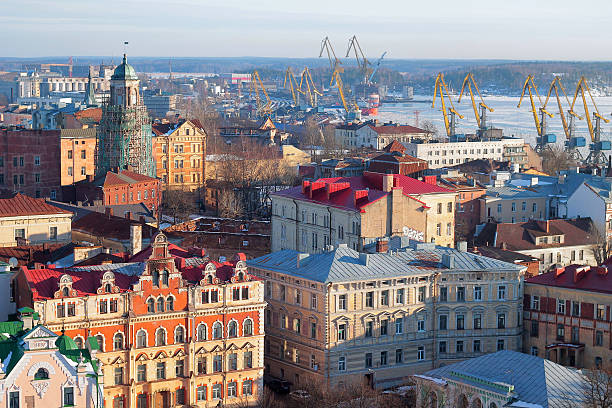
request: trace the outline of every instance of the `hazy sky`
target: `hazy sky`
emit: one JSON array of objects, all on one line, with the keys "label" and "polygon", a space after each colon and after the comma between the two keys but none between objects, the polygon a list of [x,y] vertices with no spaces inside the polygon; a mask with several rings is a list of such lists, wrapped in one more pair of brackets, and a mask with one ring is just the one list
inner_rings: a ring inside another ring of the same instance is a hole
[{"label": "hazy sky", "polygon": [[128,54],[135,56],[262,56],[317,57],[322,37],[329,36],[338,53],[344,55],[349,37],[356,33],[368,57],[376,57],[388,50],[387,58],[494,58],[519,59],[610,60],[609,50],[612,43],[612,2],[608,0],[454,0],[373,0],[367,1],[352,0],[119,0],[0,0],[0,56],[30,57],[68,55],[120,55],[123,51],[123,41],[129,41]]}]

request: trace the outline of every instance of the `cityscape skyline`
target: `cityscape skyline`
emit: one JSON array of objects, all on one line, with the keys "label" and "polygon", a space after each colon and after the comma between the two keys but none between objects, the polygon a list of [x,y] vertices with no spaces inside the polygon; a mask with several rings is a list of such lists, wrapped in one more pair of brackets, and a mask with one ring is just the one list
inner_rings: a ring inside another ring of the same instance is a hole
[{"label": "cityscape skyline", "polygon": [[[103,3],[91,3],[85,7],[72,0],[61,0],[51,3],[35,0],[27,0],[20,3],[0,2],[0,34],[20,33],[19,40],[5,45],[3,56],[108,55],[120,56],[124,51],[123,42],[129,41],[129,54],[133,56],[215,57],[260,56],[317,57],[322,37],[328,35],[342,58],[349,36],[357,34],[368,57],[376,57],[388,50],[387,58],[443,59],[468,59],[604,60],[599,56],[610,38],[605,28],[609,19],[604,13],[594,17],[590,11],[606,6],[602,1],[594,0],[579,8],[566,1],[550,6],[544,2],[533,4],[524,0],[492,6],[481,0],[458,4],[447,1],[440,3],[402,4],[392,1],[378,2],[375,9],[343,0],[329,4],[320,0],[286,5],[274,0],[265,0],[252,5],[233,0],[219,4],[208,1],[180,0],[167,7],[166,2],[134,0],[124,3],[113,0]],[[567,36],[567,27],[572,27],[572,36]],[[72,41],[83,36],[89,41]]]}]

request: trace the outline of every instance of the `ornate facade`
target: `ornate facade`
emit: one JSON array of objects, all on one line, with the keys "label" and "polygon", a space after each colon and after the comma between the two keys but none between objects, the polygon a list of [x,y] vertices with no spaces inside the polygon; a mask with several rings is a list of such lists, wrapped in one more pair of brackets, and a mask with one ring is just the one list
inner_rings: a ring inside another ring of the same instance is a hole
[{"label": "ornate facade", "polygon": [[56,333],[63,330],[80,346],[91,343],[98,348],[105,383],[104,398],[107,407],[209,407],[249,402],[256,399],[263,386],[263,310],[265,306],[262,281],[250,275],[247,271],[244,254],[238,254],[232,262],[216,263],[204,257],[189,255],[188,251],[168,243],[166,237],[159,233],[151,247],[134,256],[132,262],[63,269],[46,268],[22,271],[16,276],[18,304],[33,307],[40,315],[41,321]]}]

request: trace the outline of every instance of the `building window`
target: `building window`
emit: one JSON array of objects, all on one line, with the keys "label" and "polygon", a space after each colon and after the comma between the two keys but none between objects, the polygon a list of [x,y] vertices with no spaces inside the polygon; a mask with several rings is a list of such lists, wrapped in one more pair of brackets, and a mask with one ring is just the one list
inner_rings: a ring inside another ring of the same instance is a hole
[{"label": "building window", "polygon": [[464,351],[464,342],[462,340],[458,340],[457,342],[456,340],[456,353],[463,353]]},{"label": "building window", "polygon": [[147,395],[145,394],[138,394],[137,399],[137,408],[147,408]]},{"label": "building window", "polygon": [[448,316],[446,315],[440,315],[439,318],[439,330],[447,330],[448,328]]},{"label": "building window", "polygon": [[565,332],[564,325],[562,324],[557,324],[557,340],[559,340],[563,341],[564,339]]},{"label": "building window", "polygon": [[456,317],[456,329],[459,330],[463,330],[465,329],[464,316],[463,314],[458,314]]},{"label": "building window", "polygon": [[474,340],[473,341],[473,351],[474,353],[478,353],[481,352],[481,341],[478,339]]},{"label": "building window", "polygon": [[246,351],[243,355],[243,368],[252,368],[253,366],[252,352],[250,351]]},{"label": "building window", "polygon": [[346,310],[346,295],[342,294],[344,295],[339,295],[338,300],[338,309],[341,310]]},{"label": "building window", "polygon": [[338,371],[345,371],[346,369],[346,357],[344,356],[340,356],[338,362]]},{"label": "building window", "polygon": [[380,335],[382,336],[386,336],[388,333],[388,320],[385,319],[380,321]]},{"label": "building window", "polygon": [[244,381],[243,382],[243,387],[242,385],[243,391],[243,395],[252,395],[253,393],[252,387],[253,383],[252,380],[246,380]]},{"label": "building window", "polygon": [[248,318],[244,321],[243,326],[243,336],[249,336],[253,334],[253,320],[249,318]]},{"label": "building window", "polygon": [[532,296],[531,301],[531,310],[536,310],[537,312],[540,308],[540,300],[539,296]]},{"label": "building window", "polygon": [[533,337],[538,337],[539,333],[539,322],[537,321],[532,321],[531,323],[531,327],[530,336]]},{"label": "building window", "polygon": [[206,357],[198,357],[197,364],[197,374],[199,375],[206,374],[207,370],[207,361]]},{"label": "building window", "polygon": [[386,351],[382,351],[380,354],[380,365],[383,366],[387,365],[388,361],[388,352]]},{"label": "building window", "polygon": [[338,327],[338,341],[346,340],[346,324],[339,324]]},{"label": "building window", "polygon": [[121,333],[116,333],[113,338],[113,344],[114,350],[119,350],[123,349],[124,345],[123,342],[124,344],[123,334]]},{"label": "building window", "polygon": [[207,397],[207,391],[206,386],[198,386],[197,389],[197,401],[205,401]]},{"label": "building window", "polygon": [[218,339],[222,338],[222,324],[219,322],[215,322],[213,325],[213,339]]},{"label": "building window", "polygon": [[598,346],[603,346],[603,332],[601,331],[596,331],[595,341],[595,345]]},{"label": "building window", "polygon": [[166,363],[164,362],[158,362],[156,366],[156,378],[159,379],[157,380],[166,379]]},{"label": "building window", "polygon": [[366,353],[365,356],[365,368],[371,368],[372,366],[372,353]]},{"label": "building window", "polygon": [[451,223],[447,223],[447,230],[446,234],[448,235],[452,235],[452,225]]},{"label": "building window", "polygon": [[502,204],[497,204],[497,212],[500,213],[502,212]]},{"label": "building window", "polygon": [[315,322],[311,322],[311,324],[310,329],[311,327],[310,334],[311,338],[314,339],[316,338],[316,335],[317,327]]},{"label": "building window", "polygon": [[596,312],[596,316],[597,320],[605,320],[606,318],[606,306],[604,305],[598,304],[597,307]]},{"label": "building window", "polygon": [[155,338],[156,342],[156,346],[162,346],[166,345],[166,333],[164,329],[163,328],[159,328],[156,330],[156,334]]},{"label": "building window", "polygon": [[442,354],[443,354],[447,353],[447,345],[446,341],[440,341],[439,344],[439,353]]},{"label": "building window", "polygon": [[229,398],[233,398],[237,396],[237,383],[235,382],[229,382],[227,386],[227,395]]},{"label": "building window", "polygon": [[39,166],[40,164],[40,156],[35,156],[34,159],[34,165]]},{"label": "building window", "polygon": [[82,166],[81,169],[81,175],[84,176],[86,175],[86,167]]},{"label": "building window", "polygon": [[73,167],[71,166],[69,166],[67,170],[68,176],[72,176],[73,174]]},{"label": "building window", "polygon": [[68,159],[72,159],[73,155],[73,151],[72,150],[68,150],[67,153]]},{"label": "building window", "polygon": [[137,381],[140,382],[145,382],[146,380],[146,365],[142,364],[141,364],[137,366]]},{"label": "building window", "polygon": [[146,332],[142,329],[138,331],[137,336],[137,346],[138,348],[142,348],[147,347],[147,339]]},{"label": "building window", "polygon": [[420,286],[418,289],[418,294],[417,298],[418,302],[423,302],[425,301],[425,297],[426,287],[424,286]]},{"label": "building window", "polygon": [[516,204],[517,203],[513,202],[511,204],[511,210],[512,212],[516,212]]},{"label": "building window", "polygon": [[365,324],[365,337],[372,337],[373,335],[373,321],[367,321]]},{"label": "building window", "polygon": [[213,358],[213,372],[221,372],[223,371],[222,356],[220,355],[215,355]]},{"label": "building window", "polygon": [[474,289],[474,300],[478,301],[482,300],[482,288],[479,286],[475,286]]},{"label": "building window", "polygon": [[402,334],[403,332],[403,319],[400,317],[395,320],[395,334],[398,335]]},{"label": "building window", "polygon": [[121,367],[115,367],[114,370],[114,384],[117,385],[122,385],[123,383],[123,368]]},{"label": "building window", "polygon": [[448,298],[448,288],[446,287],[440,287],[440,294],[439,298],[440,302],[446,302]]},{"label": "building window", "polygon": [[497,318],[497,328],[500,329],[504,329],[506,326],[506,317],[505,313],[498,313]]},{"label": "building window", "polygon": [[417,360],[419,360],[420,361],[425,359],[425,350],[424,346],[418,346],[417,353]]},{"label": "building window", "polygon": [[387,290],[385,290],[381,292],[381,305],[384,306],[388,306],[389,304],[389,291]]},{"label": "building window", "polygon": [[370,308],[374,307],[373,302],[374,296],[374,292],[368,292],[366,293],[365,306]]},{"label": "building window", "polygon": [[442,203],[438,203],[437,206],[437,212],[438,214],[442,214],[443,203],[442,205]]},{"label": "building window", "polygon": [[116,396],[113,400],[113,408],[124,408],[125,406],[125,401],[123,396]]},{"label": "building window", "polygon": [[505,285],[502,285],[498,286],[498,299],[502,300],[505,299],[506,291],[506,287]]},{"label": "building window", "polygon": [[232,321],[229,322],[228,327],[228,337],[233,338],[233,337],[237,337],[237,330],[238,332],[237,326],[238,326],[237,322],[232,320]]},{"label": "building window", "polygon": [[572,301],[571,304],[572,310],[571,308],[572,314],[572,316],[580,316],[580,302],[576,301]]},{"label": "building window", "polygon": [[457,287],[457,300],[458,302],[462,302],[465,301],[465,287]]},{"label": "building window", "polygon": [[473,315],[473,328],[476,329],[481,329],[482,327],[482,318],[481,314],[476,313],[474,314]]},{"label": "building window", "polygon": [[436,226],[436,234],[437,236],[441,236],[441,223],[438,223]]},{"label": "building window", "polygon": [[185,402],[185,390],[184,388],[180,388],[176,390],[175,393],[176,404],[181,405],[183,405]]},{"label": "building window", "polygon": [[425,330],[425,320],[421,318],[417,322],[417,331],[422,332],[426,331]]},{"label": "building window", "polygon": [[566,303],[565,300],[561,299],[557,299],[557,313],[560,314],[565,314],[566,307]]},{"label": "building window", "polygon": [[396,304],[403,304],[404,302],[404,289],[402,288],[396,290]]},{"label": "building window", "polygon": [[213,384],[212,389],[212,398],[215,399],[221,399],[222,397],[222,385],[220,384]]},{"label": "building window", "polygon": [[501,351],[505,349],[505,343],[504,339],[498,339],[497,342],[497,351]]}]

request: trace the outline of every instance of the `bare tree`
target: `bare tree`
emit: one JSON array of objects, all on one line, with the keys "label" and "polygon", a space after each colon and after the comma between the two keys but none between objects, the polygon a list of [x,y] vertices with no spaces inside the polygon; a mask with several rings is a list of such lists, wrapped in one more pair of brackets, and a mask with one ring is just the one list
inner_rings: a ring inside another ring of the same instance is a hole
[{"label": "bare tree", "polygon": [[558,145],[554,145],[549,148],[544,149],[541,154],[542,159],[543,171],[550,175],[557,175],[562,170],[566,170],[576,165],[576,163],[570,156],[568,152]]},{"label": "bare tree", "polygon": [[604,232],[600,231],[594,224],[592,224],[589,233],[596,237],[596,242],[593,246],[593,255],[598,266],[602,264],[609,259],[612,254],[610,244]]},{"label": "bare tree", "polygon": [[612,371],[601,368],[600,369],[588,370],[583,370],[586,380],[583,387],[584,401],[584,406],[588,408],[612,408]]},{"label": "bare tree", "polygon": [[162,205],[162,212],[169,215],[174,218],[174,223],[181,222],[187,220],[190,214],[192,214],[196,209],[194,198],[192,193],[183,190],[167,189],[163,192]]},{"label": "bare tree", "polygon": [[420,128],[431,134],[431,138],[432,138],[436,139],[440,137],[439,129],[438,128],[432,121],[428,120],[425,120],[421,122],[421,124]]},{"label": "bare tree", "polygon": [[220,217],[228,218],[239,219],[244,217],[244,207],[243,202],[236,191],[230,186],[227,186],[227,188],[220,190],[218,198],[217,207],[217,212]]}]

